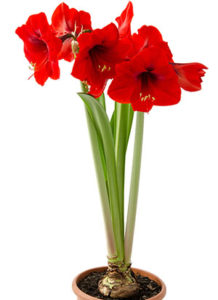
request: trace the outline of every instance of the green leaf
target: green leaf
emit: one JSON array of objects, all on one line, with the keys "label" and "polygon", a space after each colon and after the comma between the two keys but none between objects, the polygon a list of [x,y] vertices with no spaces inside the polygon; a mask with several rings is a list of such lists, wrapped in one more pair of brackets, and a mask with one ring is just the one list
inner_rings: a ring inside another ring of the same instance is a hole
[{"label": "green leaf", "polygon": [[114,131],[115,127],[115,109],[114,111],[111,118],[110,123],[112,131],[113,137],[115,135]]},{"label": "green leaf", "polygon": [[99,145],[99,138],[96,131],[95,127],[86,107],[85,106],[88,127],[92,149],[95,166],[100,196],[102,206],[102,210],[104,219],[106,234],[108,252],[108,256],[110,259],[116,257],[117,255],[113,230],[112,220],[111,218],[109,202],[108,196],[107,181],[106,183],[104,172],[105,172],[104,167],[102,163],[102,159],[101,148]]},{"label": "green leaf", "polygon": [[107,180],[110,205],[112,221],[115,239],[118,257],[122,261],[124,258],[124,240],[122,218],[122,214],[120,206],[119,193],[117,176],[117,172],[115,156],[114,141],[112,132],[109,120],[104,108],[96,99],[89,95],[84,93],[80,93],[78,94],[84,102],[86,106],[91,119],[96,129],[97,133],[99,137],[102,142],[105,158],[107,174]]},{"label": "green leaf", "polygon": [[98,98],[97,99],[104,109],[106,111],[105,97],[104,93],[102,93],[102,95]]},{"label": "green leaf", "polygon": [[129,137],[131,132],[132,124],[134,116],[134,112],[130,104],[129,105],[128,112],[128,116],[127,131],[127,135],[126,144],[126,148],[128,145]]}]

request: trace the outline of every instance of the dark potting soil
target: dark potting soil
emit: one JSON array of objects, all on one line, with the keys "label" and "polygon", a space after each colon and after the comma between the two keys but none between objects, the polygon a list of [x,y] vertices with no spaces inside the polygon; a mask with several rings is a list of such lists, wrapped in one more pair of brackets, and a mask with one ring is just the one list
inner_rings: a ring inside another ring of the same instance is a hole
[{"label": "dark potting soil", "polygon": [[[84,278],[79,282],[78,281],[78,286],[80,290],[89,295],[97,298],[106,300],[110,300],[113,298],[103,296],[98,290],[98,283],[101,278],[105,275],[105,272],[91,272]],[[161,286],[159,285],[154,281],[146,277],[140,276],[142,275],[135,274],[135,277],[137,281],[140,286],[140,290],[138,294],[135,296],[128,298],[125,299],[128,300],[145,300],[150,298],[158,294],[161,290]],[[118,299],[113,299],[116,300],[124,300],[122,299],[116,298]]]}]

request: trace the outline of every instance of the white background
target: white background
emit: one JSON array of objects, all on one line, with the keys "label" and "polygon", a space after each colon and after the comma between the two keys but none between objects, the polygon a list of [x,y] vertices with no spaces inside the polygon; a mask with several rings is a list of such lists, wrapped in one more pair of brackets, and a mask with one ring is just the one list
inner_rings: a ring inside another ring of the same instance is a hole
[{"label": "white background", "polygon": [[[76,94],[79,90],[79,83],[70,76],[72,64],[61,62],[61,79],[57,81],[48,80],[44,87],[37,85],[34,79],[26,80],[31,74],[23,54],[23,43],[14,33],[15,28],[25,23],[28,15],[42,11],[46,12],[49,18],[60,1],[52,0],[21,0],[17,1],[4,1],[1,6],[1,14],[0,117],[0,300],[45,300],[76,299],[71,290],[71,281],[79,272],[89,268],[106,264],[106,250],[100,204],[85,119],[83,104]],[[133,258],[133,266],[148,270],[160,276],[168,287],[167,300],[199,299],[197,300],[216,299],[218,280],[217,238],[218,224],[218,193],[217,188],[218,166],[218,145],[217,141],[218,123],[218,101],[217,97],[218,75],[218,27],[216,1],[212,0],[163,0],[149,1],[135,0],[134,5],[135,17],[133,23],[133,31],[144,24],[157,26],[162,32],[164,39],[168,41],[176,62],[201,62],[209,67],[203,85],[202,91],[195,93],[183,92],[181,103],[172,107],[155,107],[145,118],[145,131],[139,203]],[[89,11],[92,15],[93,27],[103,27],[119,15],[126,5],[127,1],[74,0],[65,2],[71,6]],[[127,166],[129,171],[131,164],[131,151],[129,151]],[[108,99],[107,104],[112,106],[112,101]],[[127,186],[130,179],[127,175]]]}]

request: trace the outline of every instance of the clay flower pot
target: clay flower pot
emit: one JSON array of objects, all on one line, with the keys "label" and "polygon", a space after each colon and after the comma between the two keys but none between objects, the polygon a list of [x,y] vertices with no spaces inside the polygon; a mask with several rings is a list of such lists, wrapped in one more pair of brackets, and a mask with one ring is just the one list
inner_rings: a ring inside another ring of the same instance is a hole
[{"label": "clay flower pot", "polygon": [[[76,276],[77,277],[73,280],[72,287],[72,288],[77,297],[78,300],[94,300],[99,299],[94,297],[93,297],[85,293],[79,289],[77,283],[80,281],[90,273],[96,271],[94,272],[99,272],[103,271],[107,269],[107,267],[97,267],[99,268],[95,268],[87,270],[83,272]],[[146,271],[140,270],[142,269],[133,268],[131,269],[135,272],[134,273],[142,275],[142,276],[150,278],[150,279],[155,281],[161,286],[161,290],[160,293],[148,299],[151,300],[162,300],[164,297],[166,293],[166,287],[163,281],[155,275]]]}]

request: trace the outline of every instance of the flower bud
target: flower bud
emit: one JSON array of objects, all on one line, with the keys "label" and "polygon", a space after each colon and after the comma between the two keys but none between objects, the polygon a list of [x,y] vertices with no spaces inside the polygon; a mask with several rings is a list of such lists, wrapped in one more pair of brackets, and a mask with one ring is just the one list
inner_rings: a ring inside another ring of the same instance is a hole
[{"label": "flower bud", "polygon": [[79,51],[79,45],[77,41],[75,40],[73,40],[71,44],[72,50],[73,53],[76,58],[76,55]]}]

